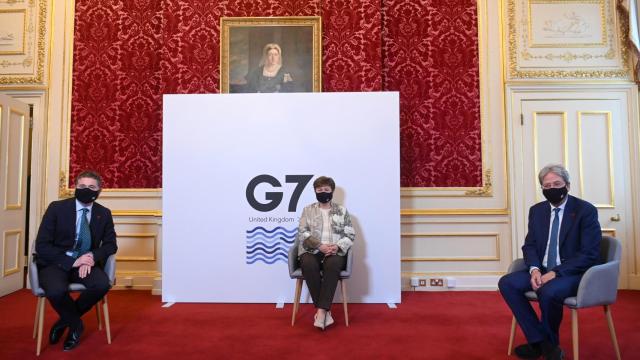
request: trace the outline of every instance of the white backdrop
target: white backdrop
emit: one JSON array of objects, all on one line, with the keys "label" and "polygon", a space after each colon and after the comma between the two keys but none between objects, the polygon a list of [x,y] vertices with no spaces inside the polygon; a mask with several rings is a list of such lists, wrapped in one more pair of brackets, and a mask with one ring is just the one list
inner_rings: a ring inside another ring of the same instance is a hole
[{"label": "white backdrop", "polygon": [[[316,201],[312,186],[313,180],[320,175],[333,176],[337,186],[333,200],[346,206],[352,217],[356,231],[353,274],[348,282],[349,302],[384,303],[401,301],[399,149],[399,93],[219,94],[199,95],[165,95],[163,119],[163,199],[162,292],[163,302],[292,302],[295,282],[288,277],[286,252],[295,235],[299,217],[304,206]],[[253,189],[248,185],[259,175],[266,175],[270,183],[260,181]],[[251,206],[250,198],[270,208],[260,211]],[[290,176],[305,175],[308,183]],[[301,196],[295,203],[296,192]]]}]

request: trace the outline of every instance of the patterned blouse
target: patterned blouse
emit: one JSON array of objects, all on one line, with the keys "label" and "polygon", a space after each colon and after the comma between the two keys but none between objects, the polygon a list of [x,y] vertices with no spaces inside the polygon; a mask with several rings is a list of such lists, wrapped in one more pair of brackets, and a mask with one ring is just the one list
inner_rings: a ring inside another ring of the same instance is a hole
[{"label": "patterned blouse", "polygon": [[350,216],[345,207],[336,203],[332,202],[329,214],[331,225],[331,229],[323,229],[323,220],[322,213],[318,201],[305,207],[300,218],[297,238],[298,244],[298,254],[299,256],[306,252],[316,254],[319,250],[316,248],[321,244],[322,234],[325,231],[331,231],[331,244],[336,244],[339,248],[337,255],[344,256],[352,245],[355,238],[355,233]]}]

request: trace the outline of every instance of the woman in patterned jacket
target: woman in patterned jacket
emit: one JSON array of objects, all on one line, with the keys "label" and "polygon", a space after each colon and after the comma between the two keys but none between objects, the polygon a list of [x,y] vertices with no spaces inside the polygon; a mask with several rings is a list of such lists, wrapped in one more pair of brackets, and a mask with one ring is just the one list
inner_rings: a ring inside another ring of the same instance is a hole
[{"label": "woman in patterned jacket", "polygon": [[333,178],[321,176],[314,181],[313,186],[318,201],[305,207],[301,216],[298,229],[298,254],[303,276],[306,282],[316,310],[314,318],[314,326],[322,329],[334,323],[330,310],[340,273],[345,268],[347,252],[352,245],[355,238],[355,232],[348,212],[345,207],[332,201],[335,184]]}]

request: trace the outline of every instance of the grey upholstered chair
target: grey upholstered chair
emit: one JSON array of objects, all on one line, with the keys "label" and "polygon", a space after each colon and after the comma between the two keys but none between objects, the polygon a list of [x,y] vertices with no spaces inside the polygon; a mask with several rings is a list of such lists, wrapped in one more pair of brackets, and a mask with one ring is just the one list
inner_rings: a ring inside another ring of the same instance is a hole
[{"label": "grey upholstered chair", "polygon": [[[298,242],[296,240],[289,250],[288,256],[289,274],[292,279],[296,279],[296,287],[293,306],[291,325],[294,326],[297,312],[299,307],[303,281],[302,271],[299,264],[298,257]],[[345,317],[345,323],[348,328],[349,325],[348,311],[347,302],[347,286],[345,280],[350,278],[352,272],[353,256],[353,247],[350,247],[347,253],[346,269],[340,272],[340,280],[344,313]]]},{"label": "grey upholstered chair", "polygon": [[[33,295],[38,299],[34,324],[33,334],[33,338],[37,338],[36,356],[40,356],[45,307],[45,291],[39,285],[38,270],[35,261],[35,241],[31,252],[31,258],[29,262],[29,278]],[[102,316],[104,320],[105,327],[108,344],[111,344],[110,324],[109,319],[107,296],[106,294],[100,302],[102,306],[102,312],[100,306],[96,306],[96,311],[98,322],[98,329],[102,330]],[[104,270],[110,281],[112,287],[115,283],[115,255],[110,255],[105,262]],[[86,290],[85,286],[79,283],[71,283],[69,286],[69,291],[76,292],[81,292]]]},{"label": "grey upholstered chair", "polygon": [[[579,359],[578,318],[578,309],[596,306],[603,306],[617,359],[621,359],[620,352],[615,332],[614,325],[610,309],[610,305],[616,302],[621,254],[621,245],[618,239],[607,236],[603,236],[601,243],[600,259],[601,263],[592,267],[586,271],[579,285],[577,296],[564,299],[564,305],[571,309],[572,319],[572,333],[573,359]],[[526,266],[523,259],[517,259],[509,266],[508,273],[525,270]],[[516,320],[513,316],[509,341],[508,355],[511,355],[516,329]],[[529,291],[524,294],[531,301],[538,301],[535,291]]]}]

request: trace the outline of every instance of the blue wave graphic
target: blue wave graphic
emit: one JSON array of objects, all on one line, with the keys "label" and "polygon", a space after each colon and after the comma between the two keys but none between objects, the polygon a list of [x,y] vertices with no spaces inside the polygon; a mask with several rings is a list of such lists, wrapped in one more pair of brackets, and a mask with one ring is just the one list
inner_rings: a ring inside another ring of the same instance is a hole
[{"label": "blue wave graphic", "polygon": [[283,227],[278,226],[271,230],[269,230],[261,226],[258,226],[250,230],[246,230],[247,234],[250,234],[258,230],[261,230],[265,232],[270,234],[278,230],[282,230],[288,234],[293,234],[297,232],[297,228],[289,229],[287,229]]},{"label": "blue wave graphic", "polygon": [[259,261],[261,261],[267,264],[274,264],[274,263],[282,261],[283,262],[287,262],[287,260],[286,259],[278,258],[270,260],[268,260],[260,258],[256,258],[256,259],[246,261],[246,264],[253,264]]},{"label": "blue wave graphic", "polygon": [[291,247],[287,244],[277,243],[269,245],[270,244],[265,244],[258,242],[259,243],[247,244],[246,248],[249,249],[253,249],[259,247],[267,249],[271,249],[278,248],[287,250]]},{"label": "blue wave graphic", "polygon": [[275,233],[268,235],[261,232],[258,232],[247,236],[248,240],[249,238],[262,237],[267,238],[269,239],[279,237],[291,238],[292,239],[296,237],[297,233],[291,234],[292,235],[280,231]]},{"label": "blue wave graphic", "polygon": [[262,262],[266,264],[273,264],[277,262],[288,262],[288,249],[294,244],[297,233],[297,228],[289,229],[279,226],[272,229],[268,229],[261,226],[256,227],[246,231],[246,264],[253,264],[257,262]]},{"label": "blue wave graphic", "polygon": [[260,247],[251,250],[247,250],[246,253],[247,255],[256,253],[259,254],[274,254],[274,253],[278,254],[282,254],[286,256],[288,253],[288,249],[277,248],[273,249],[268,249],[270,250]]},{"label": "blue wave graphic", "polygon": [[280,258],[287,259],[287,254],[282,253],[278,253],[271,255],[269,255],[258,253],[254,254],[252,254],[247,256],[247,259],[251,259],[259,257],[268,258],[266,259]]},{"label": "blue wave graphic", "polygon": [[295,239],[288,239],[281,237],[280,238],[276,238],[270,239],[261,238],[247,239],[247,244],[249,245],[258,244],[256,243],[268,244],[281,243],[291,245],[294,243]]}]

